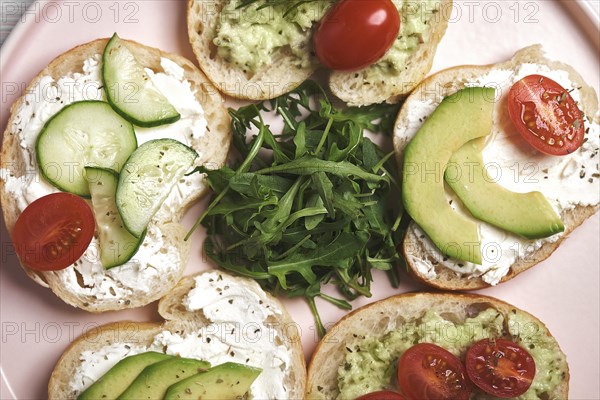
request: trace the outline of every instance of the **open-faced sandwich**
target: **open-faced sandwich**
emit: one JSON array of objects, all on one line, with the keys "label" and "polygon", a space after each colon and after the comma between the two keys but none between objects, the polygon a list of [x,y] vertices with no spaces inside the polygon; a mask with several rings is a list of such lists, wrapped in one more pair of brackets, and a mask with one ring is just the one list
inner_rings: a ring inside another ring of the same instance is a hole
[{"label": "open-faced sandwich", "polygon": [[445,32],[452,9],[452,0],[322,0],[300,1],[228,0],[188,0],[188,31],[191,44],[202,70],[221,91],[236,98],[253,99],[270,99],[289,91],[296,87],[322,66],[332,70],[329,81],[330,90],[349,105],[364,105],[386,101],[397,102],[401,96],[407,94],[423,79],[430,69],[437,46]]},{"label": "open-faced sandwich", "polygon": [[306,399],[416,400],[429,399],[459,400],[507,398],[530,399],[566,399],[568,395],[569,372],[566,358],[555,339],[537,318],[511,305],[493,298],[479,295],[432,293],[415,293],[395,296],[368,305],[356,310],[339,321],[320,342],[309,365]]},{"label": "open-faced sandwich", "polygon": [[225,160],[230,140],[229,117],[216,90],[193,64],[182,57],[119,38],[116,34],[111,40],[97,40],[77,47],[59,56],[34,78],[22,97],[13,105],[3,141],[0,195],[5,221],[21,264],[29,276],[42,286],[48,287],[65,302],[83,309],[96,312],[141,306],[162,297],[177,283],[187,263],[190,247],[183,240],[186,231],[179,223],[186,208],[197,200],[208,188],[201,174],[184,175],[198,165],[220,166]]},{"label": "open-faced sandwich", "polygon": [[600,199],[598,187],[600,181],[599,160],[600,132],[597,94],[571,66],[546,59],[538,45],[519,50],[510,61],[493,65],[456,67],[435,74],[420,84],[404,103],[397,120],[394,136],[395,151],[403,177],[402,193],[404,206],[412,219],[402,246],[410,272],[419,280],[439,288],[454,290],[475,289],[504,282],[547,258],[571,232],[587,218],[597,212]]},{"label": "open-faced sandwich", "polygon": [[256,282],[215,271],[209,271],[182,279],[173,290],[159,302],[159,313],[167,320],[163,323],[118,322],[102,326],[89,331],[74,341],[64,353],[53,371],[48,388],[48,399],[232,399],[241,398],[266,400],[273,399],[301,399],[304,393],[306,378],[305,365],[298,330],[281,303],[263,291]]}]

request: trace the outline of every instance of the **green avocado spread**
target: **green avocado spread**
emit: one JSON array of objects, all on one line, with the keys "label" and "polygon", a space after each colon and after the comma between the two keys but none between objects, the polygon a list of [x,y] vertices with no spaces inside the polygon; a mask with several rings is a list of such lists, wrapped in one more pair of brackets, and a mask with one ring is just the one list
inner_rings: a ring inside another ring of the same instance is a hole
[{"label": "green avocado spread", "polygon": [[[264,7],[266,0],[259,0],[241,8],[239,0],[230,0],[224,6],[217,21],[213,43],[216,47],[218,56],[232,63],[246,72],[252,73],[272,63],[277,52],[285,52],[295,57],[295,65],[299,68],[306,68],[316,63],[312,50],[311,40],[313,28],[334,2],[333,0],[319,0],[303,2],[297,7],[288,12],[289,4],[277,5]],[[384,56],[368,70],[367,79],[376,80],[405,69],[408,58],[415,52],[419,45],[428,41],[430,32],[427,28],[430,23],[434,23],[435,18],[440,18],[440,0],[411,1],[407,0],[393,0],[401,16],[400,32],[392,46]]]},{"label": "green avocado spread", "polygon": [[299,68],[307,68],[314,62],[311,58],[310,53],[309,32],[314,23],[321,18],[332,3],[332,0],[321,0],[304,3],[286,14],[289,5],[280,5],[264,7],[265,0],[259,0],[243,7],[239,7],[241,1],[235,0],[230,0],[223,8],[219,17],[213,42],[217,47],[217,55],[247,72],[254,72],[271,63],[275,54],[280,51],[288,52],[295,57],[295,65]]},{"label": "green avocado spread", "polygon": [[356,337],[354,342],[346,344],[346,353],[345,362],[338,368],[338,379],[339,399],[355,399],[360,396],[375,391],[394,387],[397,362],[402,353],[415,344],[425,342],[437,344],[464,360],[464,355],[469,346],[475,342],[488,337],[510,337],[529,352],[536,362],[536,374],[530,389],[517,399],[536,399],[545,398],[544,394],[552,391],[566,376],[566,361],[561,353],[555,351],[558,347],[554,339],[548,335],[547,330],[522,313],[515,311],[506,320],[503,314],[492,308],[488,308],[477,315],[460,323],[454,322],[431,310],[426,311],[422,317],[415,321],[403,323],[400,327],[387,333],[381,337],[363,336]]}]

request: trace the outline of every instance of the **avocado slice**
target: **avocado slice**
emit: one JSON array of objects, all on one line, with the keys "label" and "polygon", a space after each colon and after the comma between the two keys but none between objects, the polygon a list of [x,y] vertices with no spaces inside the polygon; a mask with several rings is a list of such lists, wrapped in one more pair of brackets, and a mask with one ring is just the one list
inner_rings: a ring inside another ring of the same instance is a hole
[{"label": "avocado slice", "polygon": [[129,386],[118,398],[120,400],[130,399],[138,400],[149,399],[154,400],[163,398],[168,388],[173,384],[193,375],[210,368],[210,363],[205,361],[186,358],[174,357],[174,358],[156,363],[145,368]]},{"label": "avocado slice", "polygon": [[168,390],[165,396],[165,400],[180,400],[184,399],[195,400],[209,399],[234,400],[241,398],[249,389],[252,384],[262,371],[261,369],[240,364],[229,362],[217,366],[205,372],[200,373],[183,380],[171,386]]},{"label": "avocado slice", "polygon": [[105,400],[115,399],[126,389],[147,366],[154,364],[158,362],[173,358],[173,356],[155,352],[147,352],[127,357],[123,359],[116,364],[99,379],[78,396],[78,400],[99,399],[107,399]]},{"label": "avocado slice", "polygon": [[404,154],[402,196],[405,209],[417,224],[424,230],[441,252],[451,257],[478,264],[482,263],[480,236],[476,220],[468,216],[464,216],[453,210],[449,204],[445,193],[443,175],[450,159],[455,152],[466,143],[474,139],[488,135],[492,129],[495,92],[494,88],[467,87],[445,98],[425,122],[407,146]]},{"label": "avocado slice", "polygon": [[447,168],[445,172],[445,180],[472,214],[476,218],[528,239],[535,239],[547,237],[565,230],[561,220],[543,194],[539,192],[517,193],[507,189],[489,179],[486,172],[482,155],[482,151],[484,143],[484,139],[475,139],[465,144],[453,154],[450,160],[450,165],[454,165],[458,168],[457,173],[453,173],[453,168]]}]

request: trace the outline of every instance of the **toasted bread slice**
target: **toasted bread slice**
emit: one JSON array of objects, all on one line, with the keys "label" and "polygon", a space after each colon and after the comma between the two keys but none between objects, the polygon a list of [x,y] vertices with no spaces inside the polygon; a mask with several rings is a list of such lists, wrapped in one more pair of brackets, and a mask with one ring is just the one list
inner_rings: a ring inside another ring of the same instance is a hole
[{"label": "toasted bread slice", "polygon": [[[127,273],[121,266],[106,271],[101,267],[87,273],[94,277],[91,281],[83,276],[83,272],[72,266],[60,271],[36,271],[23,267],[28,275],[39,284],[49,288],[66,303],[93,312],[98,312],[143,306],[164,296],[179,280],[187,263],[190,245],[182,240],[187,230],[179,223],[186,209],[208,191],[208,186],[203,180],[185,191],[185,195],[180,195],[167,219],[164,214],[156,216],[147,230],[158,232],[153,243],[147,238],[141,247],[151,255],[169,251],[173,262],[161,274],[157,273],[132,285],[124,286],[118,276]],[[52,82],[68,76],[72,77],[82,73],[85,60],[102,55],[108,39],[100,39],[72,49],[54,59],[49,65],[36,76],[25,91],[25,95],[12,104],[10,120],[4,133],[1,152],[3,169],[0,181],[0,199],[7,228],[10,233],[23,207],[14,191],[25,190],[17,186],[26,180],[32,167],[37,169],[34,150],[19,137],[20,112],[26,105],[28,93],[35,96],[46,96],[47,86],[40,89],[40,85],[47,85],[50,77]],[[228,115],[220,95],[204,75],[191,62],[180,56],[168,53],[127,40],[128,46],[143,65],[157,72],[162,72],[161,57],[173,61],[183,69],[185,79],[189,82],[197,100],[202,106],[207,124],[207,133],[191,140],[191,146],[199,153],[198,164],[220,166],[226,159],[231,137]],[[52,115],[43,116],[40,126]]]},{"label": "toasted bread slice", "polygon": [[[271,312],[268,323],[273,332],[262,332],[272,338],[271,346],[284,346],[290,361],[285,367],[283,382],[269,382],[270,385],[282,385],[288,399],[301,399],[305,391],[306,369],[298,330],[292,329],[296,326],[282,304],[276,299],[263,291],[256,282],[245,278],[235,277],[219,271],[209,271],[197,275],[184,277],[171,292],[159,302],[159,312],[166,322],[161,323],[143,323],[127,321],[107,324],[89,331],[75,340],[65,351],[57,363],[49,381],[48,399],[74,399],[80,393],[73,388],[73,381],[82,367],[82,353],[96,352],[107,346],[123,344],[133,347],[151,348],[156,336],[166,331],[181,336],[194,333],[203,332],[210,335],[212,323],[204,309],[189,311],[184,305],[185,298],[195,286],[195,278],[206,279],[227,279],[227,284],[234,290],[254,297],[252,306],[258,306],[262,312]],[[241,334],[236,340],[235,350],[244,347],[256,346],[256,336]],[[217,336],[230,334],[219,330],[224,330],[226,326],[216,326],[215,331]],[[198,338],[198,347],[212,345]],[[227,357],[231,349],[225,348],[221,357]],[[162,351],[154,346],[151,350]],[[253,361],[247,361],[251,366]],[[250,303],[244,305],[251,307]]]},{"label": "toasted bread slice", "polygon": [[[459,66],[442,71],[431,76],[421,83],[407,99],[397,117],[394,139],[394,146],[398,165],[402,166],[404,149],[414,134],[415,130],[423,121],[413,115],[412,106],[417,103],[439,104],[444,97],[457,91],[493,70],[516,70],[519,66],[530,63],[548,67],[552,71],[565,71],[570,81],[578,87],[577,91],[580,98],[579,106],[591,124],[598,124],[600,120],[598,112],[598,98],[594,89],[585,83],[582,77],[571,67],[561,62],[548,60],[538,44],[518,51],[511,60],[497,64],[481,66]],[[411,222],[408,228],[403,247],[409,271],[416,279],[430,286],[448,290],[473,290],[491,286],[481,275],[460,274],[449,268],[448,262],[415,223]],[[546,241],[537,249],[529,253],[525,257],[517,258],[499,282],[505,282],[549,257],[569,234],[585,220],[596,213],[599,207],[597,203],[590,205],[578,205],[573,208],[561,210],[560,216],[565,226],[565,231],[552,240]],[[587,181],[582,180],[587,186],[582,186],[582,190],[595,190]],[[594,171],[588,171],[591,176]]]},{"label": "toasted bread slice", "polygon": [[[317,24],[302,32],[308,38],[306,51],[309,56],[310,63],[300,62],[298,56],[293,54],[287,46],[280,47],[275,52],[270,63],[253,72],[243,70],[219,56],[213,41],[223,8],[230,0],[188,0],[188,10],[187,19],[189,39],[200,67],[217,87],[226,94],[236,98],[256,100],[264,100],[274,98],[295,88],[321,66],[314,56],[310,38]],[[407,11],[422,13],[428,18],[427,29],[422,36],[422,41],[417,50],[409,56],[402,71],[391,70],[387,72],[374,74],[380,67],[373,65],[354,72],[332,72],[329,83],[331,91],[342,100],[354,107],[383,102],[397,102],[420,82],[430,70],[437,46],[446,31],[452,7],[452,0],[439,0],[438,4],[430,9]],[[415,2],[408,2],[409,9],[414,8]],[[396,2],[401,6],[404,2]],[[401,16],[401,21],[407,16]]]},{"label": "toasted bread slice", "polygon": [[429,20],[429,28],[423,35],[423,42],[418,48],[407,60],[403,71],[383,75],[380,80],[374,81],[370,77],[372,70],[377,66],[371,66],[356,72],[347,72],[335,71],[331,74],[329,84],[333,93],[351,106],[361,106],[380,102],[396,103],[414,89],[430,71],[436,51],[438,45],[445,33],[452,8],[452,0],[441,0],[438,10]]},{"label": "toasted bread slice", "polygon": [[256,100],[271,99],[289,91],[298,86],[312,74],[316,68],[315,64],[304,66],[298,65],[296,57],[292,55],[288,48],[281,48],[274,56],[271,63],[254,72],[244,71],[218,56],[213,41],[222,8],[227,4],[229,0],[188,0],[187,21],[189,40],[200,67],[218,89],[229,96],[242,99]]},{"label": "toasted bread slice", "polygon": [[[509,317],[519,315],[520,323],[528,326],[531,330],[523,329],[519,332],[535,332],[539,337],[535,339],[537,343],[544,343],[544,350],[553,355],[553,366],[564,375],[551,393],[541,393],[539,399],[566,399],[568,395],[569,372],[566,357],[543,323],[533,316],[509,304],[491,297],[467,294],[423,293],[410,293],[395,296],[364,306],[352,312],[343,318],[326,334],[318,345],[309,364],[306,399],[338,399],[340,394],[338,386],[339,367],[344,365],[349,349],[356,348],[364,338],[382,338],[391,331],[400,331],[412,329],[426,313],[432,311],[451,323],[461,323],[489,309],[501,314],[506,326]],[[477,390],[472,394],[471,399],[486,399],[491,397]],[[543,379],[546,371],[542,371],[538,368],[536,377]],[[518,342],[522,339],[518,334],[511,339]],[[459,356],[464,357],[465,347]],[[383,388],[373,388],[373,392]]]}]

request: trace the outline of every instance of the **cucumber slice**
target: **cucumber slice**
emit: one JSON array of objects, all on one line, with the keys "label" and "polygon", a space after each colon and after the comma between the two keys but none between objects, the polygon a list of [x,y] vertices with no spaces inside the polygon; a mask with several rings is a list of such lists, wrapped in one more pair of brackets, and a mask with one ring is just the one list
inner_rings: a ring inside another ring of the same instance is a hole
[{"label": "cucumber slice", "polygon": [[128,231],[139,238],[154,215],[158,210],[176,183],[190,168],[198,155],[193,149],[174,139],[158,139],[144,143],[130,156],[121,172],[117,186],[116,199],[117,207]]},{"label": "cucumber slice", "polygon": [[180,115],[168,100],[152,83],[148,75],[124,42],[115,33],[104,49],[102,73],[108,101],[119,114],[137,126],[150,127],[172,123],[179,119]]},{"label": "cucumber slice", "polygon": [[97,228],[99,232],[100,260],[105,269],[112,268],[123,264],[130,260],[137,251],[143,240],[145,233],[138,238],[134,236],[125,228],[121,217],[117,208],[115,198],[118,180],[118,174],[112,170],[94,167],[85,167],[85,173],[89,186],[94,214],[96,221]]},{"label": "cucumber slice", "polygon": [[114,112],[108,103],[100,101],[80,101],[68,105],[56,114],[45,124],[36,141],[36,155],[42,175],[53,185],[62,190],[84,197],[89,197],[90,193],[87,181],[84,176],[84,166],[95,166],[112,169],[119,172],[130,155],[137,148],[137,141],[133,127],[130,123]]}]

